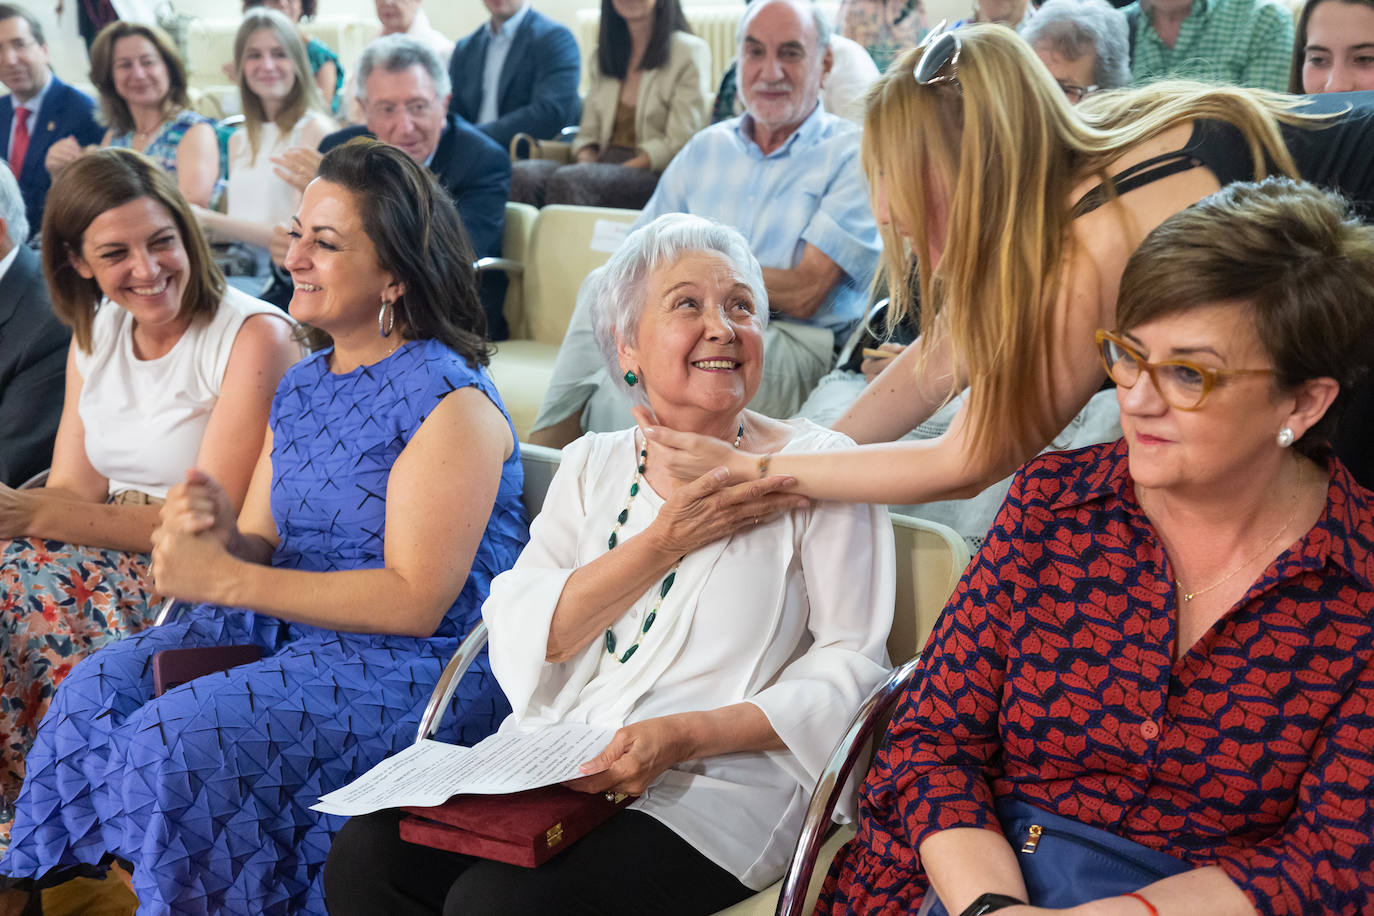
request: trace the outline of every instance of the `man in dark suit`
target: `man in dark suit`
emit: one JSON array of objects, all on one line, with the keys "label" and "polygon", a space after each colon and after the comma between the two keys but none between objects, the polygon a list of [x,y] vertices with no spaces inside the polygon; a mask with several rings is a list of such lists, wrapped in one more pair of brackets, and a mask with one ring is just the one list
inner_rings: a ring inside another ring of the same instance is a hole
[{"label": "man in dark suit", "polygon": [[39,230],[45,200],[51,181],[44,162],[49,147],[58,140],[72,135],[82,146],[99,143],[104,131],[94,120],[92,99],[58,80],[49,68],[47,48],[41,25],[33,15],[22,6],[0,3],[0,80],[11,92],[0,99],[0,152],[17,176],[25,204],[27,219],[33,233]]},{"label": "man in dark suit", "polygon": [[[414,161],[426,166],[453,198],[477,258],[500,256],[511,169],[507,152],[460,117],[448,115],[449,76],[431,50],[405,35],[388,35],[373,41],[362,54],[357,64],[359,99],[366,115],[366,124],[347,128],[325,137],[318,148],[321,154],[357,136],[372,136],[404,150]],[[502,308],[505,285],[504,276],[494,273],[483,276],[481,293],[491,339],[504,339],[508,334]]]},{"label": "man in dark suit", "polygon": [[563,127],[577,123],[579,112],[580,57],[574,36],[567,28],[532,9],[525,0],[484,0],[492,19],[457,43],[448,66],[453,90],[449,110],[472,123],[506,149],[515,133],[527,133],[538,139],[555,138]]},{"label": "man in dark suit", "polygon": [[51,464],[54,441],[63,407],[65,367],[70,331],[54,318],[38,255],[23,243],[29,233],[24,203],[13,175],[0,167],[0,483],[14,487]]}]

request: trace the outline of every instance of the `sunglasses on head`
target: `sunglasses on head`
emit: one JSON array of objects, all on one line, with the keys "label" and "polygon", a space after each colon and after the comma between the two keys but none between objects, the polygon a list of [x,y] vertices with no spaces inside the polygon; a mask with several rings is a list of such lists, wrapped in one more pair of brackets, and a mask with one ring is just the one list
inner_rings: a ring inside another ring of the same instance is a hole
[{"label": "sunglasses on head", "polygon": [[942,20],[927,36],[922,43],[925,49],[913,72],[914,77],[918,85],[930,85],[946,82],[957,83],[957,66],[962,44],[958,31],[953,29],[946,30],[946,21]]}]

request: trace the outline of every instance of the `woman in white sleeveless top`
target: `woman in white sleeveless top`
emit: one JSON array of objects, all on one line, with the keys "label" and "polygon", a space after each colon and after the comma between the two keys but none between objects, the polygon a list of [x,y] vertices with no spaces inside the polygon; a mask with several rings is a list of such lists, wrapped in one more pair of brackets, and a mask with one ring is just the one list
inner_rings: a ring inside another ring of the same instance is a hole
[{"label": "woman in white sleeveless top", "polygon": [[0,851],[8,844],[10,809],[21,785],[23,756],[56,685],[81,656],[148,623],[151,590],[148,555],[163,496],[195,466],[223,482],[237,509],[262,446],[271,397],[285,370],[301,355],[290,319],[272,307],[227,287],[190,210],[171,178],[144,155],[115,148],[90,153],[69,165],[49,195],[43,228],[43,262],[56,314],[74,330],[66,374],[64,405],[47,486],[21,492],[0,485]]},{"label": "woman in white sleeveless top", "polygon": [[196,214],[213,240],[243,243],[248,248],[254,262],[252,276],[267,279],[269,264],[267,250],[275,226],[289,222],[299,206],[301,193],[275,173],[274,158],[294,146],[315,150],[324,136],[338,128],[327,114],[311,75],[307,53],[298,31],[286,17],[273,9],[255,8],[247,11],[235,38],[234,59],[245,124],[230,137],[228,151],[227,214],[196,208]]}]

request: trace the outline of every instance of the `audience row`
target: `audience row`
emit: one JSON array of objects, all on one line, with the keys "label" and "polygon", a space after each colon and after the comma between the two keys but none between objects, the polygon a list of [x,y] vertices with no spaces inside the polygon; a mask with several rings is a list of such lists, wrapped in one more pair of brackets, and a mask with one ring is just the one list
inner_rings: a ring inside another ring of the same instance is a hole
[{"label": "audience row", "polygon": [[[517,176],[647,197],[631,236],[583,286],[532,440],[567,447],[544,514],[526,527],[517,435],[485,368],[502,321],[500,284],[477,279],[476,258],[498,251],[512,158],[493,132],[501,106],[456,87],[418,3],[378,3],[384,30],[345,75],[362,122],[336,131],[298,25],[302,10],[247,9],[234,46],[245,124],[228,139],[227,203],[214,125],[190,113],[182,64],[156,29],[115,22],[91,46],[106,130],[98,142],[29,132],[54,90],[36,20],[0,5],[5,82],[39,87],[13,111],[8,153],[20,180],[40,152],[50,176],[35,259],[21,181],[0,173],[0,289],[35,316],[22,335],[40,357],[16,419],[65,390],[46,485],[0,491],[0,848],[0,913],[38,889],[122,860],[145,910],[252,912],[533,912],[573,897],[610,912],[715,912],[777,878],[830,745],[885,670],[894,571],[884,503],[930,504],[984,493],[981,548],[938,626],[859,801],[860,834],[835,862],[822,911],[968,913],[1092,904],[1094,912],[1364,912],[1374,880],[1351,836],[1367,836],[1374,810],[1361,767],[1369,677],[1371,355],[1374,101],[1365,93],[1298,98],[1178,80],[1101,93],[1229,22],[1207,65],[1263,64],[1271,14],[1260,5],[1112,10],[1095,0],[979,4],[973,19],[895,56],[868,93],[861,127],[819,101],[838,55],[829,24],[806,0],[754,0],[739,20],[738,116],[705,127],[708,61],[675,0],[605,3],[598,79],[582,107],[577,165],[520,164]],[[393,811],[348,823],[308,806],[404,746],[443,663],[481,618],[492,646],[460,684],[443,738],[469,743],[495,731],[578,721],[620,728],[570,789],[641,797],[571,852],[532,873],[402,843]],[[1284,78],[1339,89],[1359,67],[1360,4],[1317,0],[1298,17],[1302,57]],[[1154,879],[1044,878],[1029,825],[1153,860]],[[248,645],[260,659],[161,693],[150,674],[161,651]],[[534,11],[492,7],[494,28],[471,36],[490,90]],[[285,313],[228,285],[229,245],[241,245],[250,293],[270,282]],[[890,341],[861,327],[873,287],[887,290]],[[802,418],[821,392],[852,402],[827,430]],[[181,600],[180,617],[149,629],[153,592]],[[44,454],[21,421],[16,475]]]}]

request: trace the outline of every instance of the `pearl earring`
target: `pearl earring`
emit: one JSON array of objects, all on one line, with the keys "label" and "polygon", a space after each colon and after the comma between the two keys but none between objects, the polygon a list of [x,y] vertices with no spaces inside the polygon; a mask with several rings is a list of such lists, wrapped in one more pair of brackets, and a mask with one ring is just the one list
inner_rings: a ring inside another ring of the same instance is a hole
[{"label": "pearl earring", "polygon": [[1295,440],[1295,436],[1291,428],[1283,427],[1278,433],[1276,439],[1278,446],[1282,448],[1287,448],[1291,446]]}]

